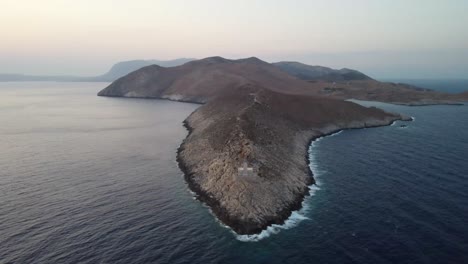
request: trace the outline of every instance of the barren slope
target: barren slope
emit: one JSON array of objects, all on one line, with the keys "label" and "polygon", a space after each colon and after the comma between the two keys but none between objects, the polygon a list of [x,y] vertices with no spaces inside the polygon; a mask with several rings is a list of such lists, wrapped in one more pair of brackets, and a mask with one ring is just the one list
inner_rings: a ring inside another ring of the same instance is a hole
[{"label": "barren slope", "polygon": [[309,84],[292,76],[269,64],[256,58],[252,58],[237,60],[229,60],[219,57],[211,57],[204,59],[190,62],[178,67],[165,68],[154,65],[143,68],[117,80],[108,87],[99,93],[99,95],[106,96],[144,97],[167,98],[177,100],[183,100],[203,103],[210,99],[231,89],[248,83],[262,85],[272,90],[288,93],[292,93],[309,94],[316,93]]},{"label": "barren slope", "polygon": [[[177,158],[191,189],[197,193],[199,199],[207,203],[220,220],[231,227],[239,234],[248,234],[257,233],[272,223],[282,223],[294,210],[299,208],[304,197],[308,192],[308,185],[314,182],[307,165],[306,153],[309,141],[316,137],[346,128],[357,128],[387,125],[396,120],[405,118],[397,114],[390,114],[375,108],[367,108],[353,103],[335,99],[309,95],[319,93],[310,84],[291,76],[271,65],[255,58],[233,61],[217,57],[213,57],[172,68],[153,66],[146,67],[121,78],[98,94],[104,96],[115,96],[165,98],[206,103],[184,120],[190,132],[179,149]],[[238,175],[237,169],[245,159],[254,169],[254,173],[249,178]]]},{"label": "barren slope", "polygon": [[[238,234],[248,234],[257,233],[273,223],[280,224],[290,215],[291,211],[299,209],[304,196],[308,194],[308,186],[314,182],[307,165],[307,148],[311,139],[345,128],[359,128],[386,125],[403,117],[386,113],[376,108],[369,109],[350,102],[309,96],[287,95],[250,85],[245,85],[238,88],[236,93],[223,96],[206,104],[193,113],[185,122],[191,132],[179,150],[178,157],[190,187],[198,194],[200,199],[208,204],[221,221],[233,228]],[[237,168],[241,166],[244,159],[255,169],[255,175],[251,177],[238,176]]]}]

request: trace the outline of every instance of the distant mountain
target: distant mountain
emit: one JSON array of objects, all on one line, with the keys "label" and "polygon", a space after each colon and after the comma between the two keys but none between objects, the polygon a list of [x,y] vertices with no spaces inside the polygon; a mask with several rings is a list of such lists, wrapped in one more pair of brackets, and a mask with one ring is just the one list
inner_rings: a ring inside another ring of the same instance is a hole
[{"label": "distant mountain", "polygon": [[461,79],[419,79],[397,78],[389,78],[385,79],[380,80],[382,81],[397,83],[404,83],[420,87],[422,87],[442,92],[453,93],[453,94],[468,91],[468,78],[464,79],[460,78]]},{"label": "distant mountain", "polygon": [[157,65],[163,67],[171,67],[178,66],[190,61],[195,60],[190,58],[182,58],[178,59],[165,61],[159,60],[135,60],[119,62],[113,65],[110,70],[106,73],[101,75],[88,77],[76,76],[39,76],[35,75],[13,74],[0,74],[0,82],[17,81],[53,81],[76,82],[111,82],[132,72],[144,67],[151,65]]},{"label": "distant mountain", "polygon": [[282,61],[284,62],[273,63],[273,65],[290,74],[300,79],[307,80],[339,81],[366,80],[373,80],[370,77],[356,70],[349,69],[345,68],[338,70],[326,67],[320,66],[313,66],[297,62]]},{"label": "distant mountain", "polygon": [[157,65],[163,67],[172,67],[181,65],[193,60],[195,60],[191,58],[182,58],[178,59],[165,61],[159,60],[135,60],[119,62],[113,65],[111,69],[106,73],[102,75],[90,78],[95,78],[95,81],[108,81],[110,82],[115,80],[132,72],[144,67],[152,65]]}]

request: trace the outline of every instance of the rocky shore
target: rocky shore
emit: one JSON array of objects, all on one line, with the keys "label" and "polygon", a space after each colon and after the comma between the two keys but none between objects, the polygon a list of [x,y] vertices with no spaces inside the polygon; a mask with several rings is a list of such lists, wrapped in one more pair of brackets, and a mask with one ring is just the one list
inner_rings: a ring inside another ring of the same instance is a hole
[{"label": "rocky shore", "polygon": [[[178,149],[177,160],[190,189],[196,193],[199,200],[207,204],[219,219],[239,234],[256,234],[272,224],[281,224],[289,217],[292,211],[299,209],[304,198],[309,192],[308,186],[315,182],[308,166],[307,149],[313,139],[341,130],[389,125],[396,120],[410,120],[410,118],[397,114],[388,113],[376,108],[367,108],[351,102],[327,97],[315,96],[306,83],[281,72],[270,64],[254,59],[232,61],[219,58],[210,58],[205,61],[193,62],[175,68],[147,67],[121,78],[98,94],[102,96],[112,96],[157,98],[204,103],[183,122],[190,133]],[[247,176],[239,174],[238,169],[246,161],[253,172]]]},{"label": "rocky shore", "polygon": [[[408,119],[399,115],[389,114],[377,109],[364,108],[354,104],[337,100],[324,101],[320,98],[285,95],[249,86],[239,88],[249,91],[215,100],[201,107],[185,120],[185,125],[189,130],[189,135],[178,150],[178,161],[190,188],[198,195],[198,199],[206,203],[220,220],[239,234],[256,234],[271,224],[282,224],[290,215],[292,211],[299,209],[304,198],[309,192],[308,186],[314,183],[313,176],[308,166],[307,150],[310,142],[316,138],[344,129],[371,127],[389,125],[395,120]],[[257,171],[253,177],[243,178],[239,176],[237,170],[245,159]]]}]

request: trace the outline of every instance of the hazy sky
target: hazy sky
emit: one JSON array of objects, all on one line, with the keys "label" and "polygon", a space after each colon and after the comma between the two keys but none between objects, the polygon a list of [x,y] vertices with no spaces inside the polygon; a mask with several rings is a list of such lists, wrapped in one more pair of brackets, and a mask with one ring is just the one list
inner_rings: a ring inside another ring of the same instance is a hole
[{"label": "hazy sky", "polygon": [[468,1],[464,0],[302,0],[277,1],[273,0],[185,0],[0,0],[0,72],[7,73],[91,75],[105,72],[114,62],[133,59],[170,59],[182,57],[200,58],[217,55],[229,58],[256,56],[267,61],[294,60],[339,68],[344,67],[355,68],[375,77],[433,77],[468,78]]}]

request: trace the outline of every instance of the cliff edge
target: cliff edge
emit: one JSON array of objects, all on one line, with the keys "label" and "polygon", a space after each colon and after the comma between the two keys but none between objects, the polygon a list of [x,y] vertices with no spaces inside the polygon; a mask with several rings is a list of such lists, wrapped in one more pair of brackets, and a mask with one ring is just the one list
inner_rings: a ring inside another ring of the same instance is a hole
[{"label": "cliff edge", "polygon": [[316,91],[307,83],[278,69],[270,64],[254,58],[233,61],[218,57],[214,57],[191,62],[178,67],[168,68],[148,66],[119,79],[100,92],[100,96],[113,96],[157,98],[204,103],[183,122],[189,130],[189,134],[178,150],[177,159],[189,186],[197,195],[198,199],[206,203],[220,220],[239,234],[256,234],[271,224],[281,224],[288,218],[293,210],[299,209],[304,198],[308,193],[308,186],[315,181],[308,167],[307,152],[309,142],[314,138],[335,132],[341,129],[371,127],[391,124],[394,120],[409,119],[398,114],[387,113],[377,108],[367,108],[354,103],[338,99],[316,96]]}]

